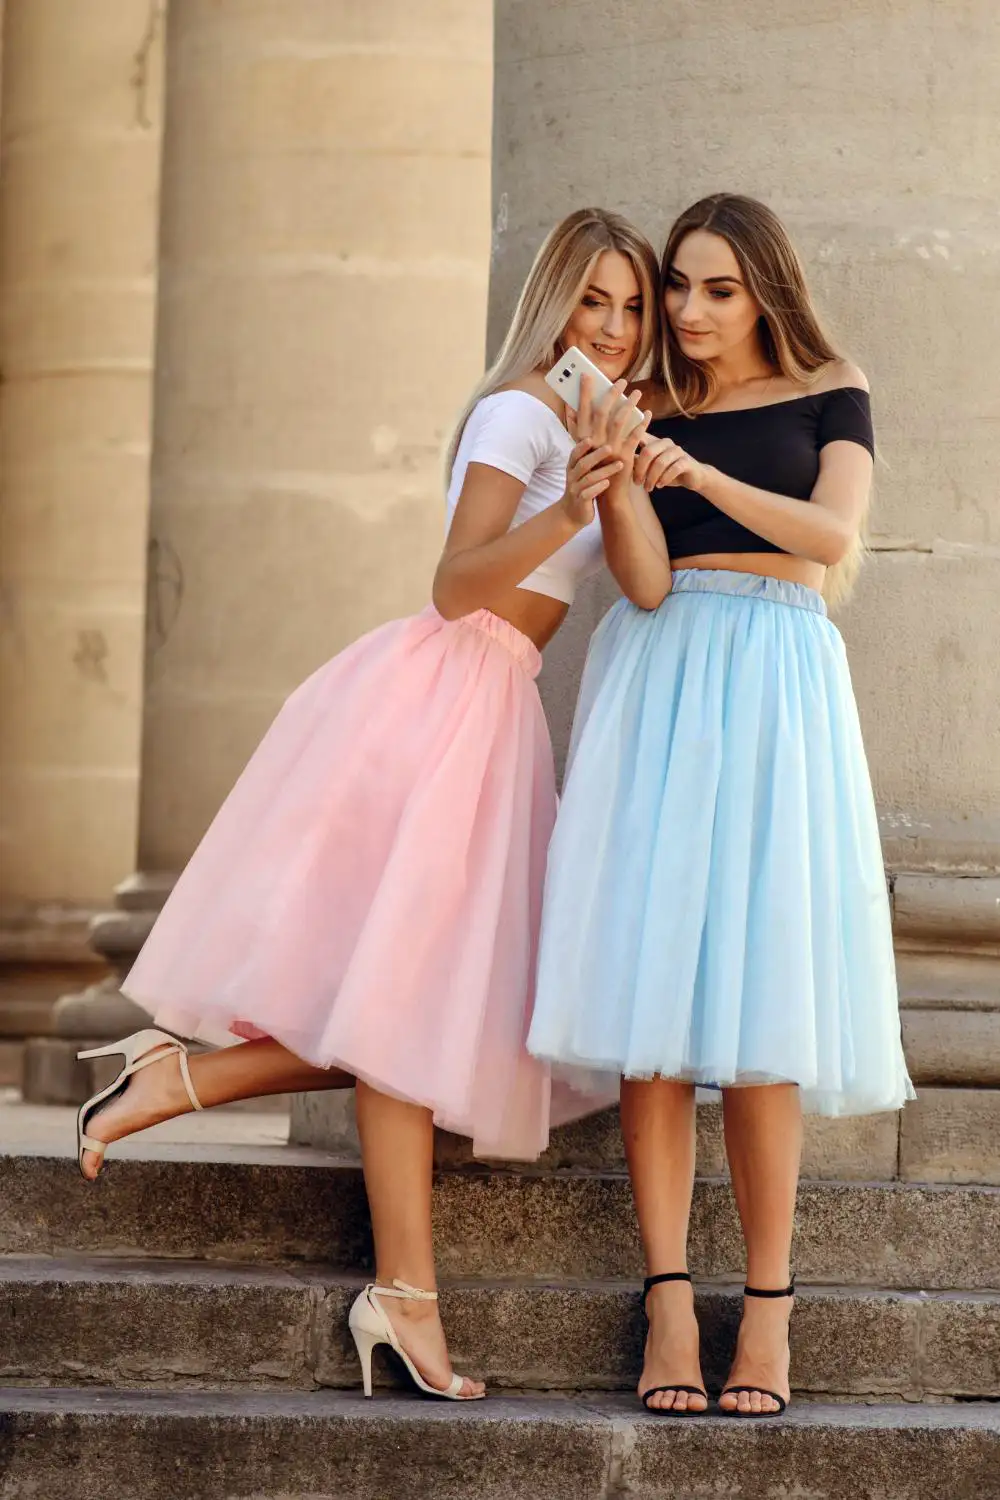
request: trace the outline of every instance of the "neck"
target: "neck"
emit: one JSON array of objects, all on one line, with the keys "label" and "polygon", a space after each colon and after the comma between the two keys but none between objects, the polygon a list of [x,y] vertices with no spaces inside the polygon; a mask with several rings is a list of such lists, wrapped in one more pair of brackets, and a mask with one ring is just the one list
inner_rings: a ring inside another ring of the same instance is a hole
[{"label": "neck", "polygon": [[752,343],[740,346],[710,362],[720,390],[729,390],[773,376],[776,372],[764,357],[755,338]]}]

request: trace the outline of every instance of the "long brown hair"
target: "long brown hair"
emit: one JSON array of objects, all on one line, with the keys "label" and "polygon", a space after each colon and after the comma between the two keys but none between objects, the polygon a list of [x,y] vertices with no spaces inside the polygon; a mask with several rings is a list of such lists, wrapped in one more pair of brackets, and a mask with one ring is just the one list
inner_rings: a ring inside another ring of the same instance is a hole
[{"label": "long brown hair", "polygon": [[607,251],[618,251],[632,263],[643,301],[639,346],[626,374],[631,380],[641,372],[652,351],[658,325],[657,264],[655,252],[644,236],[619,214],[597,208],[583,208],[567,216],[551,230],[537,253],[517,303],[507,334],[494,362],[472,392],[459,417],[447,449],[445,473],[448,478],[467,418],[478,402],[505,385],[522,378],[535,369],[552,365],[557,357],[560,337],[590,280],[599,257]]},{"label": "long brown hair", "polygon": [[[711,404],[717,393],[717,379],[710,366],[685,356],[665,314],[665,298],[671,269],[681,242],[693,231],[706,230],[724,239],[736,257],[746,288],[761,309],[758,330],[761,352],[773,369],[796,383],[805,384],[823,368],[843,357],[831,341],[812,302],[801,261],[782,222],[769,207],[755,199],[738,194],[718,193],[702,199],[682,213],[672,226],[661,258],[659,284],[660,334],[654,354],[652,377],[667,393],[676,412],[693,416]],[[865,552],[864,521],[849,555],[827,571],[823,592],[829,603],[839,603],[849,595]]]}]

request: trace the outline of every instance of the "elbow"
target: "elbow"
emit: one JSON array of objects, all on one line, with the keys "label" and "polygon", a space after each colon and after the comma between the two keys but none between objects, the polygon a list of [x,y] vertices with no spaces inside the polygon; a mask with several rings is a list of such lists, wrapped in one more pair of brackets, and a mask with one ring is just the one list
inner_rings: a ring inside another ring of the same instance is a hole
[{"label": "elbow", "polygon": [[817,553],[815,560],[829,567],[835,566],[841,562],[850,554],[855,542],[855,533],[838,529],[825,538],[821,547],[817,548]]},{"label": "elbow", "polygon": [[647,612],[654,612],[664,601],[671,590],[672,576],[664,586],[650,587],[625,590],[626,596],[633,605]]},{"label": "elbow", "polygon": [[461,606],[456,596],[456,591],[446,572],[439,568],[435,575],[432,587],[432,602],[438,614],[446,621],[458,620],[468,611]]}]

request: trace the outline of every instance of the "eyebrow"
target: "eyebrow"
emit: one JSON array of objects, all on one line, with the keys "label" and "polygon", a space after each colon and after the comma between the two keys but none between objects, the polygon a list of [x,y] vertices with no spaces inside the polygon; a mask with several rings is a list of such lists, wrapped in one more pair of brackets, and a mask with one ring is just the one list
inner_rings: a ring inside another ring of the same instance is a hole
[{"label": "eyebrow", "polygon": [[[594,284],[589,284],[587,288],[588,291],[596,293],[609,301],[613,300],[612,295],[602,288]],[[627,299],[628,302],[641,300],[642,296],[642,292],[638,292]]]},{"label": "eyebrow", "polygon": [[[731,284],[740,286],[743,284],[739,277],[723,276],[718,276],[704,279],[704,284],[710,285],[721,284]],[[679,277],[686,281],[688,280],[685,274],[679,271],[675,266],[670,266],[670,273]]]}]

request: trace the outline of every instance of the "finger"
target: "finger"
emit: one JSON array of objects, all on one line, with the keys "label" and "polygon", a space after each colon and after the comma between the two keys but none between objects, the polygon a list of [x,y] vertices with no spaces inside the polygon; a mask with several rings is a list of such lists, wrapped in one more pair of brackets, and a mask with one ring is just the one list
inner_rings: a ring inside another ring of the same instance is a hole
[{"label": "finger", "polygon": [[596,468],[598,464],[606,463],[613,451],[608,445],[604,446],[593,448],[583,454],[572,467],[572,476],[578,479],[586,475]]},{"label": "finger", "polygon": [[608,439],[614,442],[620,441],[624,436],[629,435],[636,424],[636,409],[641,392],[633,392],[632,396],[626,398],[624,394],[624,382],[618,382],[622,388],[619,392],[616,385],[608,395],[608,399],[614,401],[614,409],[610,411],[608,423]]},{"label": "finger", "polygon": [[593,423],[592,378],[587,374],[582,374],[580,385],[580,402],[578,414],[578,430],[582,436],[591,434]]},{"label": "finger", "polygon": [[595,482],[606,479],[610,482],[624,467],[622,460],[617,459],[611,463],[607,463],[581,476],[580,485],[589,485]]},{"label": "finger", "polygon": [[589,486],[580,492],[580,498],[586,501],[595,499],[609,488],[610,480],[604,480]]},{"label": "finger", "polygon": [[567,429],[574,440],[578,440],[578,422],[577,413],[568,404],[564,402],[564,418]]}]

